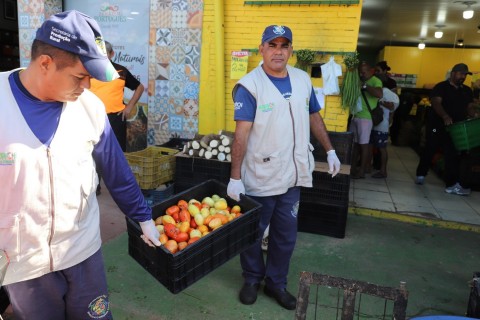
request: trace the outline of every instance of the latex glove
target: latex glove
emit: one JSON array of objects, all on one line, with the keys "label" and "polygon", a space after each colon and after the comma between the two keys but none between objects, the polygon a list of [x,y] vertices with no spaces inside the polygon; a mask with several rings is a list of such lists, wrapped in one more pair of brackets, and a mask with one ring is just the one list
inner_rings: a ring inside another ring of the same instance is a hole
[{"label": "latex glove", "polygon": [[145,243],[152,247],[158,246],[162,246],[159,240],[160,234],[158,230],[155,225],[154,221],[152,219],[143,222],[139,222],[143,234],[141,236]]},{"label": "latex glove", "polygon": [[230,180],[227,187],[227,193],[229,197],[237,201],[240,201],[240,194],[245,194],[245,188],[243,182],[240,180],[230,178]]},{"label": "latex glove", "polygon": [[328,173],[332,174],[332,178],[333,177],[340,171],[340,162],[335,152],[335,150],[331,150],[327,152],[327,160],[329,168],[329,169]]}]

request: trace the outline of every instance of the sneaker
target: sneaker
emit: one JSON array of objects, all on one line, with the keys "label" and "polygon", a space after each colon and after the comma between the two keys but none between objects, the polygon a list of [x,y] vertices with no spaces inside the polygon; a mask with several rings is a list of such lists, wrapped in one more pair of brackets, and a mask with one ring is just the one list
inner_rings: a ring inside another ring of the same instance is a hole
[{"label": "sneaker", "polygon": [[445,190],[446,193],[460,195],[468,195],[471,193],[471,189],[469,188],[464,188],[458,183],[455,184],[455,185],[448,187]]},{"label": "sneaker", "polygon": [[261,247],[263,251],[267,251],[268,249],[268,236],[267,236],[263,238],[262,239]]},{"label": "sneaker", "polygon": [[425,176],[416,176],[416,178],[415,183],[419,185],[423,185],[425,180]]}]

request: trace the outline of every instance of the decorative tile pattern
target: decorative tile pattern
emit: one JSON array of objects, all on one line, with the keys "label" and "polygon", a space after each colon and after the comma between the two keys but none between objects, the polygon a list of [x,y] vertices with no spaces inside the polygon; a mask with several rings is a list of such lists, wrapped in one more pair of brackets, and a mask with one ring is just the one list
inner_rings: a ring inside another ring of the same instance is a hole
[{"label": "decorative tile pattern", "polygon": [[166,28],[170,27],[172,23],[172,14],[171,10],[159,10],[151,12],[150,17],[151,15],[151,24],[158,28]]},{"label": "decorative tile pattern", "polygon": [[203,11],[198,11],[189,13],[188,12],[187,21],[188,28],[195,29],[201,29],[202,27]]},{"label": "decorative tile pattern", "polygon": [[193,66],[196,70],[199,70],[200,66],[200,48],[196,46],[186,46],[185,49],[185,64],[189,64]]},{"label": "decorative tile pattern", "polygon": [[188,44],[187,41],[187,39],[188,29],[182,28],[176,28],[171,30],[172,34],[172,43],[175,45],[184,46]]},{"label": "decorative tile pattern", "polygon": [[201,0],[187,0],[188,4],[188,12],[204,11],[203,10],[203,1]]},{"label": "decorative tile pattern", "polygon": [[185,84],[184,95],[185,99],[197,99],[199,95],[199,83],[197,82],[193,82],[189,81]]},{"label": "decorative tile pattern", "polygon": [[170,66],[170,80],[178,82],[182,82],[185,81],[186,78],[185,73],[185,69],[184,64],[177,64],[171,63]]},{"label": "decorative tile pattern", "polygon": [[183,125],[183,117],[179,116],[171,115],[169,119],[169,129],[172,131],[182,131],[184,126]]},{"label": "decorative tile pattern", "polygon": [[172,8],[173,12],[180,11],[186,11],[188,7],[188,4],[187,0],[173,0],[172,3]]},{"label": "decorative tile pattern", "polygon": [[170,81],[169,84],[169,95],[172,97],[182,98],[184,97],[184,93],[185,83],[182,81]]},{"label": "decorative tile pattern", "polygon": [[157,3],[157,10],[162,11],[171,11],[172,7],[172,0],[155,0],[153,1]]},{"label": "decorative tile pattern", "polygon": [[159,80],[155,81],[155,97],[158,98],[162,97],[163,96],[168,96],[169,92],[169,81],[163,80]]},{"label": "decorative tile pattern", "polygon": [[28,28],[30,24],[30,17],[26,14],[22,14],[18,16],[19,22],[19,28]]},{"label": "decorative tile pattern", "polygon": [[184,119],[183,126],[183,130],[187,135],[191,135],[197,133],[198,131],[198,117],[185,117]]},{"label": "decorative tile pattern", "polygon": [[200,46],[201,42],[201,30],[199,29],[187,29],[185,37],[186,37],[186,45],[195,46]]},{"label": "decorative tile pattern", "polygon": [[156,47],[156,55],[155,53],[157,63],[170,63],[170,48],[165,46],[160,46]]},{"label": "decorative tile pattern", "polygon": [[186,64],[185,67],[185,72],[186,78],[188,81],[192,81],[199,82],[199,71],[195,66],[190,64]]},{"label": "decorative tile pattern", "polygon": [[171,97],[169,101],[170,104],[168,105],[172,108],[170,110],[172,114],[181,115],[183,114],[184,100],[182,97]]},{"label": "decorative tile pattern", "polygon": [[160,46],[170,46],[171,44],[171,33],[170,29],[166,28],[159,28],[158,30],[157,28],[156,40],[156,44]]},{"label": "decorative tile pattern", "polygon": [[169,78],[169,64],[167,63],[160,63],[156,65],[156,74],[155,79],[158,80],[168,80]]},{"label": "decorative tile pattern", "polygon": [[172,63],[177,64],[184,64],[186,56],[185,55],[185,49],[183,46],[175,44],[176,45],[171,46],[170,49],[170,58]]},{"label": "decorative tile pattern", "polygon": [[160,97],[156,99],[155,100],[156,106],[157,104],[158,113],[161,113],[166,114],[171,113],[170,110],[171,109],[170,98],[167,96],[163,96],[165,97]]},{"label": "decorative tile pattern", "polygon": [[171,27],[174,28],[187,28],[187,12],[185,11],[173,11],[172,14],[172,23]]},{"label": "decorative tile pattern", "polygon": [[184,111],[184,115],[187,117],[198,117],[199,112],[198,105],[198,100],[194,99],[185,99],[184,102],[184,108],[183,106]]}]

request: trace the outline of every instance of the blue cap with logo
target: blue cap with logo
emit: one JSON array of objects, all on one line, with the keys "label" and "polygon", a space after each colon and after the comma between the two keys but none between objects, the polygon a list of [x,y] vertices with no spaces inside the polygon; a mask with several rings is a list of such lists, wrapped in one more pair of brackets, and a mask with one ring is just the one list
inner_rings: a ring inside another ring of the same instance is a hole
[{"label": "blue cap with logo", "polygon": [[76,10],[71,10],[52,15],[49,19],[45,21],[37,31],[35,39],[43,42],[58,48],[78,55],[83,65],[92,77],[104,82],[113,80],[119,77],[119,76],[107,56],[105,45],[99,26],[94,19]]},{"label": "blue cap with logo", "polygon": [[290,28],[286,26],[275,25],[271,25],[271,26],[266,27],[262,35],[262,43],[269,42],[277,38],[281,37],[285,38],[291,42],[292,44],[293,35],[292,37],[292,32]]}]

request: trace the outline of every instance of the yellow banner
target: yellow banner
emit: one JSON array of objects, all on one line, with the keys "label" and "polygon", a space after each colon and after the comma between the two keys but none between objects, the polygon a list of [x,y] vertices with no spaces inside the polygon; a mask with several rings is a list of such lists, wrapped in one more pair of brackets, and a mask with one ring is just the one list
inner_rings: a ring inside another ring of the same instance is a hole
[{"label": "yellow banner", "polygon": [[231,67],[230,78],[233,79],[239,79],[243,77],[247,73],[248,61],[248,56],[249,52],[247,51],[232,51],[231,58]]}]

